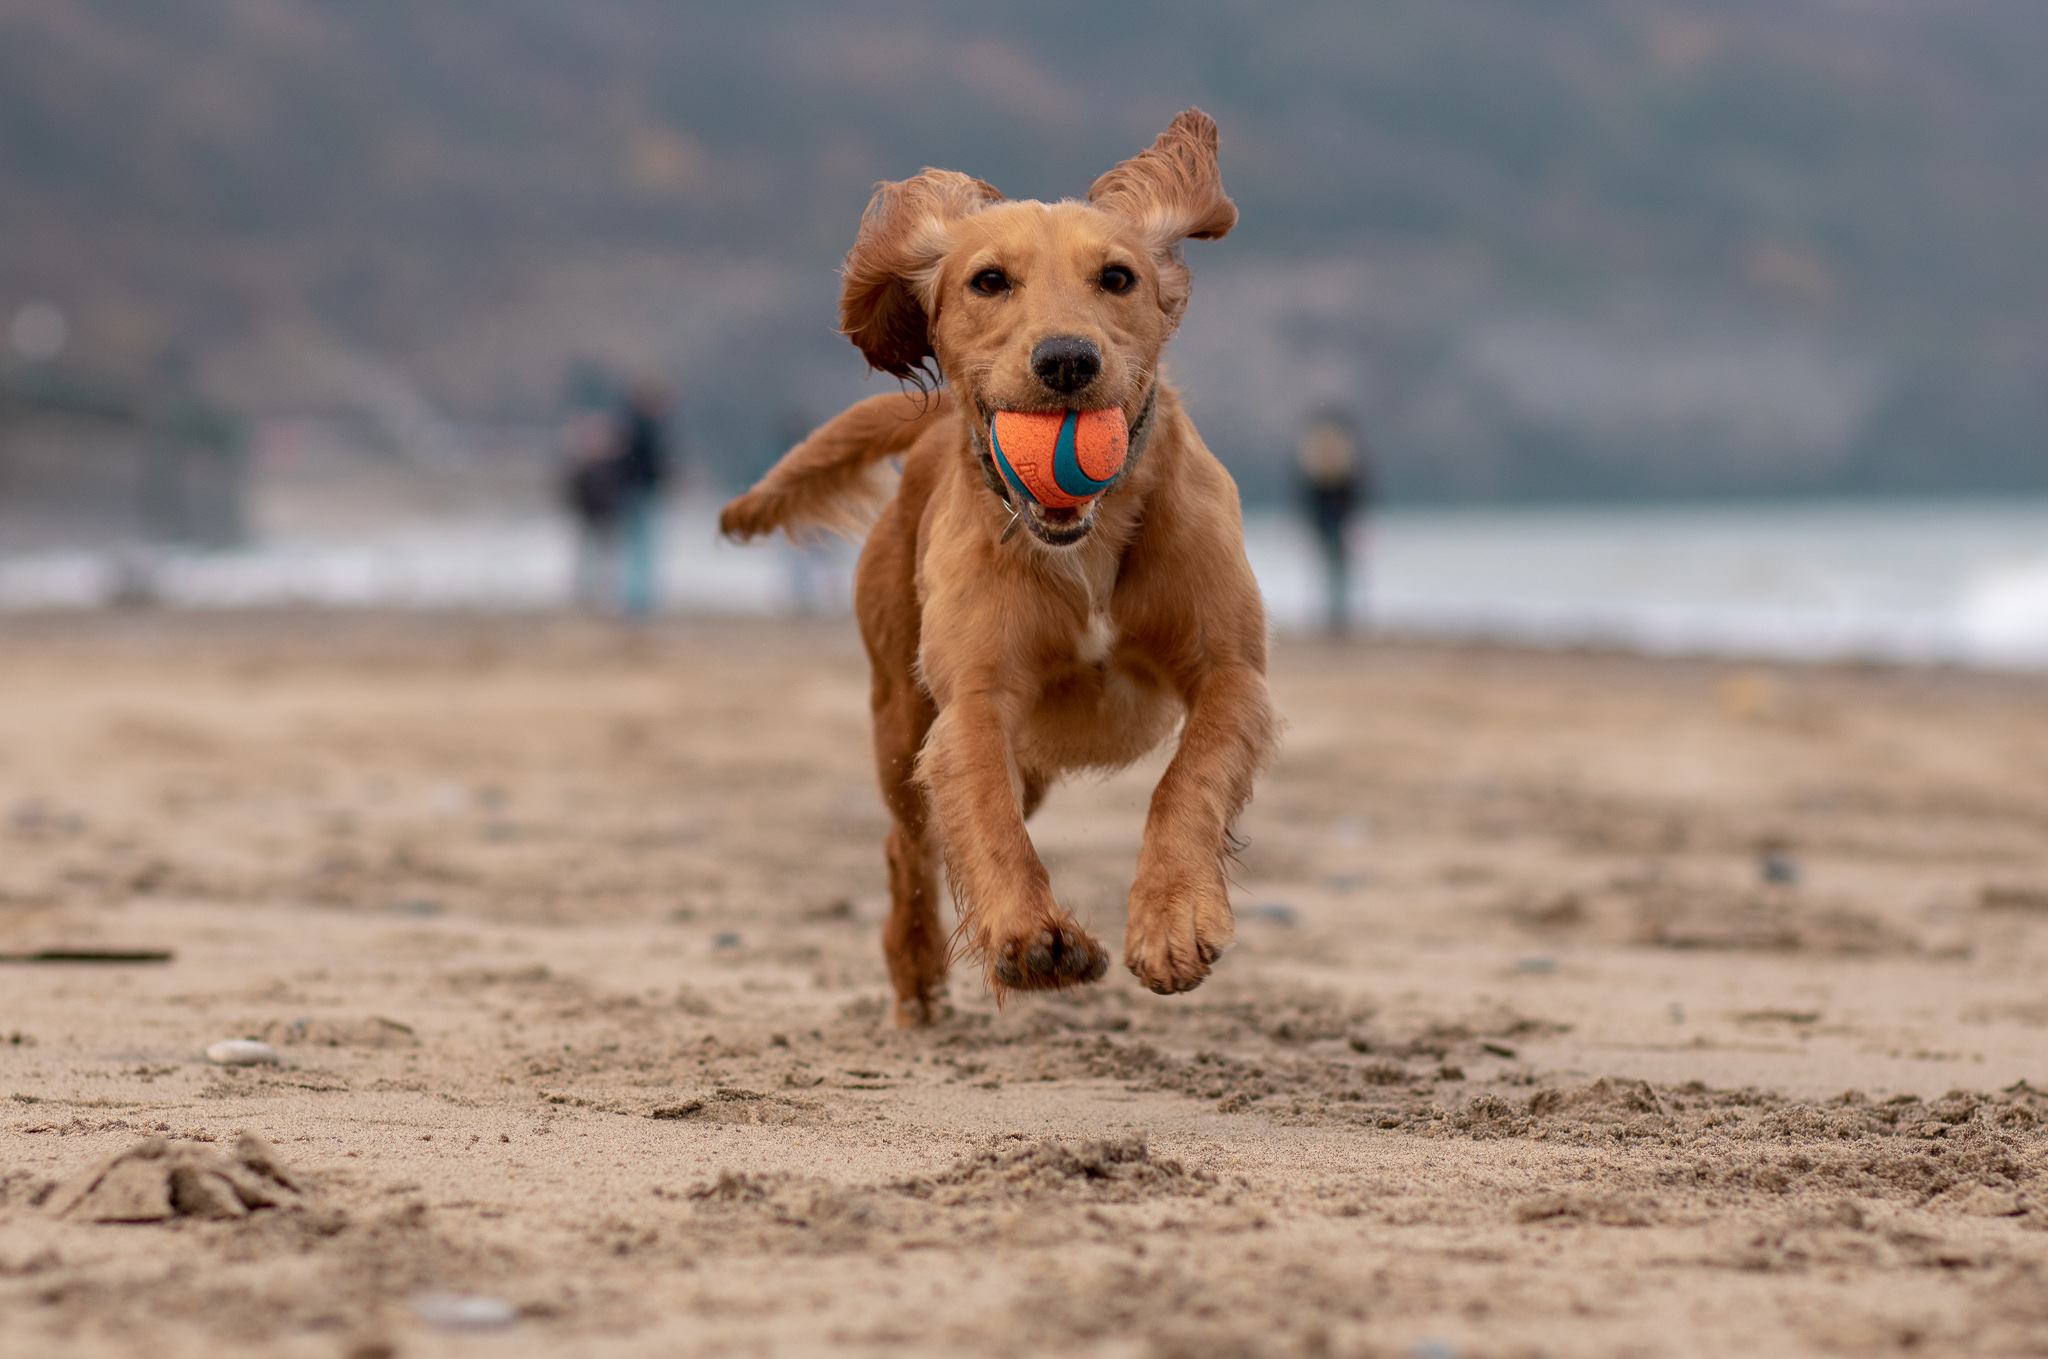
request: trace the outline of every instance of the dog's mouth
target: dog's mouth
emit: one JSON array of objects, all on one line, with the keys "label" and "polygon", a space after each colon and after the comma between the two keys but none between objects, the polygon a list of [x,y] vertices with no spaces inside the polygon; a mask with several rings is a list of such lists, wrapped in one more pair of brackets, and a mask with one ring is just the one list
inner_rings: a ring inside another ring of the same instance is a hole
[{"label": "dog's mouth", "polygon": [[1049,507],[1027,499],[1022,500],[1021,506],[1013,499],[1012,509],[1018,512],[1018,520],[1040,541],[1053,546],[1068,546],[1079,542],[1091,532],[1095,523],[1095,512],[1101,498],[1098,494],[1073,507]]},{"label": "dog's mouth", "polygon": [[1127,476],[1149,436],[1157,403],[1156,384],[1149,392],[1137,418],[1129,424],[1122,463],[1113,480],[1100,491],[1067,505],[1048,505],[1012,486],[1000,471],[990,446],[990,432],[998,412],[978,398],[974,402],[981,418],[978,427],[970,421],[970,429],[984,480],[1010,511],[1010,521],[1001,538],[1006,543],[1021,526],[1042,543],[1055,547],[1069,547],[1085,539],[1095,527],[1099,503]]}]

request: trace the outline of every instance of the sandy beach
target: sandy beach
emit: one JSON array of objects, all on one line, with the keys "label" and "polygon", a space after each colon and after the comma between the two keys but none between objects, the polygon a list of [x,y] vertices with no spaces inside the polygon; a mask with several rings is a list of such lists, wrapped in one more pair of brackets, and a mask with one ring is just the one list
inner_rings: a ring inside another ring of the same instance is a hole
[{"label": "sandy beach", "polygon": [[[0,1073],[0,1350],[11,1356],[918,1355],[1263,1356],[2000,1355],[2048,1350],[2048,678],[1869,667],[1771,666],[1386,642],[1277,644],[1271,678],[1289,731],[1242,825],[1238,940],[1200,991],[1162,999],[1117,970],[1099,987],[996,1005],[975,976],[955,971],[953,1019],[926,1033],[885,1028],[883,815],[869,765],[865,663],[850,623],[673,622],[639,633],[546,616],[215,615],[139,611],[0,621],[0,955]],[[1115,941],[1157,758],[1111,779],[1060,786],[1031,827],[1061,899]],[[270,1043],[277,1065],[217,1066],[204,1049],[245,1037]],[[164,962],[34,961],[50,952],[169,951]]]}]

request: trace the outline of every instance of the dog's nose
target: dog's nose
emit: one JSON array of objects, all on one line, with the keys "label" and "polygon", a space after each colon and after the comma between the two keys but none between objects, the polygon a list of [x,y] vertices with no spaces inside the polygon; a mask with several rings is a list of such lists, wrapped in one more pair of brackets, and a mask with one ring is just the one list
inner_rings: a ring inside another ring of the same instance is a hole
[{"label": "dog's nose", "polygon": [[1102,368],[1101,352],[1093,342],[1079,336],[1064,335],[1047,338],[1038,343],[1030,354],[1033,373],[1049,388],[1064,395],[1076,392],[1095,380]]}]

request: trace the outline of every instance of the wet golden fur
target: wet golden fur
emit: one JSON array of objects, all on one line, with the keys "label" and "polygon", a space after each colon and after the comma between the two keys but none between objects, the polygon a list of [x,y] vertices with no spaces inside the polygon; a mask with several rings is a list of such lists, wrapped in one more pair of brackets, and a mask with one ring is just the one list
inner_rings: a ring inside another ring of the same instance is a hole
[{"label": "wet golden fur", "polygon": [[[789,452],[758,485],[726,506],[720,526],[734,538],[851,524],[879,507],[858,567],[855,604],[872,665],[874,736],[882,789],[895,822],[886,840],[893,902],[883,938],[903,1024],[927,1023],[941,1012],[951,944],[939,924],[937,872],[942,862],[961,914],[960,947],[983,965],[997,991],[1087,983],[1102,975],[1108,954],[1057,902],[1023,824],[1060,773],[1127,765],[1179,729],[1178,750],[1153,794],[1129,905],[1123,962],[1155,992],[1198,986],[1233,934],[1225,877],[1230,829],[1275,738],[1265,683],[1265,617],[1243,547],[1237,491],[1158,372],[1162,353],[1186,309],[1191,281],[1179,243],[1224,236],[1238,216],[1219,180],[1215,123],[1189,109],[1149,149],[1098,178],[1086,202],[1008,202],[982,181],[938,169],[877,189],[843,273],[842,328],[878,369],[906,378],[935,362],[945,389],[883,394],[850,407]],[[1134,433],[1124,477],[1082,511],[1009,504],[984,464],[991,413],[1121,406]],[[1100,367],[1081,389],[1054,391],[1031,366],[1034,347],[1051,336],[1080,337],[1100,351]],[[879,461],[904,455],[893,498],[869,480]],[[976,286],[992,270],[1006,281],[997,295]]]}]

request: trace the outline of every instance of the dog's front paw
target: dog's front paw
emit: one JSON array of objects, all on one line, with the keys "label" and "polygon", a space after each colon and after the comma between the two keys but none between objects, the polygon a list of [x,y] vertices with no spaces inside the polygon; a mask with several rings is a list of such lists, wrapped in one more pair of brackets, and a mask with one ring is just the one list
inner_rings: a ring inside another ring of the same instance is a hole
[{"label": "dog's front paw", "polygon": [[1070,921],[1046,924],[1019,937],[992,941],[989,950],[989,971],[991,979],[1000,986],[1018,989],[1054,989],[1097,981],[1107,972],[1108,953],[1098,941]]},{"label": "dog's front paw", "polygon": [[1192,990],[1208,976],[1211,967],[1234,936],[1234,923],[1226,889],[1220,877],[1212,883],[1181,879],[1156,886],[1140,882],[1130,893],[1124,963],[1154,993],[1173,994]]}]

